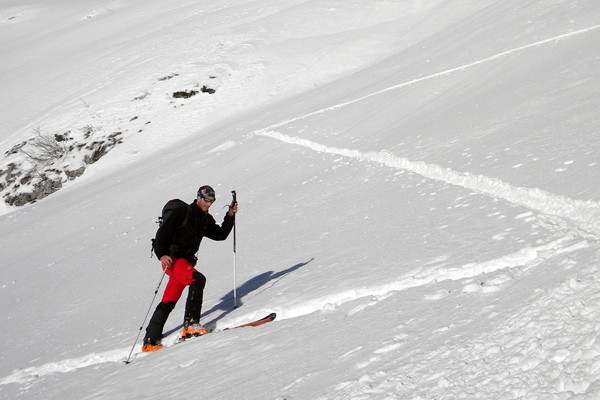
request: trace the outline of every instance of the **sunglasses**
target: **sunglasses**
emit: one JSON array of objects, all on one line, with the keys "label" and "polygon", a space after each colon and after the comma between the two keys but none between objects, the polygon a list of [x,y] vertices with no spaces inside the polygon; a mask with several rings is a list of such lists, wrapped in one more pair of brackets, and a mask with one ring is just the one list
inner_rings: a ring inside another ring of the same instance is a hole
[{"label": "sunglasses", "polygon": [[214,203],[216,200],[216,198],[211,198],[201,197],[205,202],[210,203]]}]

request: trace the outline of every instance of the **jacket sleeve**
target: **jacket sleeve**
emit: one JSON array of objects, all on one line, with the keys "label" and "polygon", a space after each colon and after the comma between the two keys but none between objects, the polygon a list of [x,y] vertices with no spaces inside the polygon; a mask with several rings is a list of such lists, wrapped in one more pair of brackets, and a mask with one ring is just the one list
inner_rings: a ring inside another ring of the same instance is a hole
[{"label": "jacket sleeve", "polygon": [[183,223],[186,213],[185,207],[174,209],[172,214],[166,219],[162,223],[158,229],[156,234],[154,243],[156,256],[160,259],[163,255],[169,255],[169,249],[178,228]]},{"label": "jacket sleeve", "polygon": [[204,233],[204,236],[216,241],[222,241],[226,239],[230,233],[234,225],[235,217],[236,216],[230,217],[226,214],[222,223],[221,226],[217,225],[215,221],[211,215],[211,220],[209,224],[208,224]]}]

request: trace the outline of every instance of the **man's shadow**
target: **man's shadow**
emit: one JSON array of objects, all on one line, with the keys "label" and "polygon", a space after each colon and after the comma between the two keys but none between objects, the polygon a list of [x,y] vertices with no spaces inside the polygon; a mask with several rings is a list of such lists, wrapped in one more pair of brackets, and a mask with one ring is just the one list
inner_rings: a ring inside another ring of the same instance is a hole
[{"label": "man's shadow", "polygon": [[[314,257],[309,260],[295,265],[279,272],[269,271],[256,276],[247,281],[236,289],[238,307],[242,303],[242,300],[250,294],[254,297],[267,290],[275,285],[289,274],[305,266],[314,260]],[[220,315],[203,325],[209,329],[214,329],[218,321],[225,317],[235,309],[234,300],[234,294],[232,289],[219,300],[221,301],[209,310],[203,312],[201,316],[205,317],[219,311],[222,311]],[[183,327],[183,324],[180,325],[164,333],[163,337],[168,336]],[[260,292],[256,290],[261,289]]]}]

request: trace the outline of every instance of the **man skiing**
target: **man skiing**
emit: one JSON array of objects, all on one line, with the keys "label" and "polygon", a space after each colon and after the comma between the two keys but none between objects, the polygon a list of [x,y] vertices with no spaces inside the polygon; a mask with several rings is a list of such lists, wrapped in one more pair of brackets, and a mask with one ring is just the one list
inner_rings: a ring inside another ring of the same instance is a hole
[{"label": "man skiing", "polygon": [[209,210],[216,199],[214,189],[209,186],[201,186],[198,191],[196,200],[188,206],[174,208],[168,218],[163,221],[156,234],[154,242],[154,250],[161,263],[162,267],[169,279],[161,301],[156,308],[147,327],[142,352],[150,352],[162,349],[161,341],[164,325],[187,285],[189,289],[185,309],[182,337],[187,338],[207,333],[206,329],[199,324],[200,320],[206,277],[195,268],[197,260],[196,255],[203,237],[218,241],[226,240],[233,227],[238,206],[236,200],[232,201],[221,225],[217,225],[213,217],[209,214]]}]

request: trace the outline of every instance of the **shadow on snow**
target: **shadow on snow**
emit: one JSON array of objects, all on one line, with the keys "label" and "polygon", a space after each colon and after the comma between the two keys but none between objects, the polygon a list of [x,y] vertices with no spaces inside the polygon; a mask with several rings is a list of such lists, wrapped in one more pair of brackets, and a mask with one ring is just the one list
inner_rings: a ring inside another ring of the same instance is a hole
[{"label": "shadow on snow", "polygon": [[[289,274],[305,266],[314,260],[314,257],[309,260],[295,265],[284,270],[277,272],[271,271],[265,272],[250,279],[238,287],[236,291],[237,296],[238,306],[243,303],[243,299],[252,293],[254,297],[269,289],[275,285]],[[220,299],[220,302],[210,309],[202,313],[202,318],[215,313],[221,311],[220,315],[205,324],[207,328],[211,329],[215,327],[218,321],[225,317],[235,309],[234,304],[233,289]],[[180,325],[164,333],[163,337],[169,336],[176,331],[182,328],[183,324]]]}]

